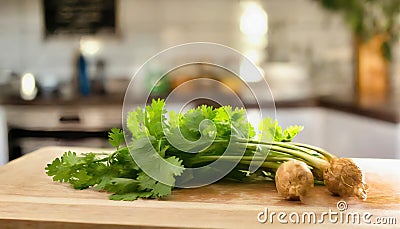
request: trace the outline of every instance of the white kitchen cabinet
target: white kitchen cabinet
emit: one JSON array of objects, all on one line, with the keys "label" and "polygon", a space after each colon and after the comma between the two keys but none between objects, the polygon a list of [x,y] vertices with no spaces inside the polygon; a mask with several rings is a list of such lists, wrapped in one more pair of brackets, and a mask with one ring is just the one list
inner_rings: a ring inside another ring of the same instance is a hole
[{"label": "white kitchen cabinet", "polygon": [[0,166],[3,165],[8,162],[8,143],[7,130],[7,126],[6,115],[4,110],[0,105]]},{"label": "white kitchen cabinet", "polygon": [[326,149],[340,156],[353,157],[386,158],[400,158],[400,125],[371,118],[327,109],[325,112],[325,120],[322,126],[325,128],[324,135],[325,141],[324,145]]},{"label": "white kitchen cabinet", "polygon": [[[276,112],[276,116],[281,126],[285,127],[296,124],[305,126],[305,128],[295,139],[295,141],[311,144],[321,147],[339,156],[348,157],[390,158],[400,158],[400,125],[375,119],[353,114],[337,111],[331,109],[310,107],[311,108],[278,108]],[[250,118],[253,124],[259,122],[254,118]]]}]

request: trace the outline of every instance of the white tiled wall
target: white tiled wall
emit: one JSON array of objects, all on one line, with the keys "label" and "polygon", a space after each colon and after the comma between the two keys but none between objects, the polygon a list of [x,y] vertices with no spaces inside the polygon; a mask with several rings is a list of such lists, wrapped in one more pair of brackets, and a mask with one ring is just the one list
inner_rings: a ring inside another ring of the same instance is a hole
[{"label": "white tiled wall", "polygon": [[[197,41],[210,41],[225,44],[241,51],[241,37],[239,26],[240,10],[240,1],[234,0],[167,0],[117,0],[119,35],[114,37],[104,37],[98,38],[102,43],[102,48],[98,56],[105,58],[107,63],[107,72],[109,77],[130,77],[138,66],[142,64],[151,56],[168,47],[186,42]],[[263,0],[262,3],[269,17],[269,30],[268,39],[269,45],[266,51],[268,61],[287,61],[300,63],[308,69],[314,83],[319,86],[314,88],[319,92],[346,91],[353,89],[352,50],[352,37],[340,15],[323,10],[317,2],[312,0]],[[43,16],[41,4],[42,0],[0,0],[0,69],[9,69],[19,72],[30,71],[40,75],[56,75],[58,79],[69,79],[73,74],[72,61],[79,44],[79,37],[61,37],[44,39],[43,32]]]},{"label": "white tiled wall", "polygon": [[[181,0],[118,0],[118,24],[120,31],[119,36],[99,38],[103,44],[99,56],[104,57],[107,62],[109,77],[130,77],[136,68],[151,56],[165,48],[186,42],[195,41],[211,41],[231,46],[240,50],[240,32],[239,28],[240,6],[240,1],[224,0],[187,1]],[[310,73],[318,77],[315,82],[322,82],[329,81],[327,87],[333,83],[339,83],[347,88],[351,87],[351,52],[349,40],[350,36],[338,15],[328,14],[321,9],[318,4],[310,0],[266,0],[261,2],[269,15],[269,44],[268,51],[270,60],[288,61],[299,62],[307,67],[315,69]],[[63,37],[44,39],[43,32],[43,18],[41,0],[0,0],[0,68],[12,69],[18,72],[31,71],[37,74],[46,74],[55,75],[61,79],[67,79],[71,77],[73,71],[72,64],[73,57],[78,47],[78,37]],[[331,63],[335,64],[334,71],[328,71]]]},{"label": "white tiled wall", "polygon": [[269,11],[270,24],[271,32],[269,37],[270,49],[273,58],[280,60],[287,60],[297,62],[307,67],[312,77],[317,92],[324,93],[328,93],[333,91],[337,93],[349,91],[353,88],[352,77],[353,77],[352,60],[352,38],[351,33],[344,22],[341,15],[324,10],[317,1],[305,0],[296,0],[272,1],[266,1],[266,9],[274,9]]},{"label": "white tiled wall", "polygon": [[[239,29],[236,25],[236,1],[225,0],[215,1],[210,0],[204,1],[175,1],[147,0],[119,0],[117,9],[119,35],[110,37],[97,37],[103,44],[98,56],[106,59],[109,76],[114,77],[130,77],[136,68],[142,64],[150,57],[165,48],[186,42],[195,41],[213,41],[235,47],[235,42]],[[53,37],[45,39],[43,35],[43,20],[41,0],[0,0],[0,51],[0,68],[12,69],[18,72],[30,71],[39,74],[54,74],[63,79],[71,77],[73,70],[72,65],[73,58],[79,45],[79,37]]]}]

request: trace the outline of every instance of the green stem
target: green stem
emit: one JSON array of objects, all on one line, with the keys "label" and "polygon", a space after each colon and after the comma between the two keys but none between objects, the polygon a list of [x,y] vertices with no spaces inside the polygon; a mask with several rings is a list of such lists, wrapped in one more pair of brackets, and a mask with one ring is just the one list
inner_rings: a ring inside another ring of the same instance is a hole
[{"label": "green stem", "polygon": [[[266,161],[261,164],[261,167],[265,168],[274,169],[272,170],[277,170],[281,164],[276,162],[274,162]],[[250,165],[252,161],[248,161],[244,160],[245,161],[241,161],[240,163],[248,165]]]},{"label": "green stem", "polygon": [[303,152],[309,154],[309,155],[318,157],[322,159],[326,159],[324,155],[319,153],[319,152],[312,150],[308,148],[298,147],[300,146],[293,145],[287,142],[275,142],[274,144],[278,146],[279,146],[290,149],[302,151]]},{"label": "green stem", "polygon": [[288,143],[296,146],[300,146],[301,147],[310,149],[316,151],[321,154],[329,160],[327,161],[331,161],[334,158],[338,158],[335,155],[331,154],[330,153],[326,151],[321,148],[314,146],[302,143],[292,142]]},{"label": "green stem", "polygon": [[325,160],[310,155],[301,151],[294,150],[278,146],[274,145],[269,146],[271,147],[270,150],[272,150],[287,153],[292,155],[303,159],[308,162],[308,164],[314,167],[321,169],[323,169],[329,166],[329,162],[328,162]]},{"label": "green stem", "polygon": [[198,159],[203,159],[202,163],[203,162],[209,162],[221,159],[237,161],[239,158],[240,160],[241,161],[253,161],[251,160],[260,161],[284,161],[291,160],[294,158],[286,157],[270,157],[264,158],[266,157],[248,156],[225,156],[221,155],[223,156],[202,156]]},{"label": "green stem", "polygon": [[[245,138],[236,138],[233,140],[240,144],[245,144],[247,149],[254,151],[258,151],[260,146],[265,146],[269,147],[268,154],[273,152],[278,155],[282,153],[282,156],[292,157],[296,157],[303,160],[308,164],[318,169],[323,170],[331,164],[327,161],[334,156],[319,148],[303,144],[299,144],[295,143],[295,144],[280,142],[267,142],[254,140],[250,140]],[[316,152],[320,153],[324,157],[328,159],[328,160],[323,159],[314,155],[306,149],[314,149],[314,147]],[[220,140],[217,142],[223,143],[227,143],[227,140]],[[307,148],[302,150],[300,147]]]},{"label": "green stem", "polygon": [[[237,138],[236,140],[241,143],[246,144],[249,146],[251,146],[266,145],[270,147],[270,150],[281,152],[295,156],[303,159],[309,164],[312,166],[322,170],[329,166],[330,165],[328,161],[309,154],[305,152],[300,150],[296,150],[289,148],[282,147],[281,145],[286,145],[291,146],[287,144],[289,143],[277,142],[268,142],[252,140]],[[323,150],[316,147],[315,148],[322,152],[323,155],[328,158],[326,159],[332,158],[333,155],[330,154]],[[307,146],[309,145],[304,145]]]},{"label": "green stem", "polygon": [[269,142],[258,140],[249,140],[241,138],[237,138],[238,141],[242,143],[250,143],[268,145],[274,145],[279,146],[290,149],[297,150],[307,153],[311,155],[318,154],[322,154],[320,155],[327,158],[331,158],[335,156],[332,155],[320,148],[313,146],[300,143],[288,142]]}]

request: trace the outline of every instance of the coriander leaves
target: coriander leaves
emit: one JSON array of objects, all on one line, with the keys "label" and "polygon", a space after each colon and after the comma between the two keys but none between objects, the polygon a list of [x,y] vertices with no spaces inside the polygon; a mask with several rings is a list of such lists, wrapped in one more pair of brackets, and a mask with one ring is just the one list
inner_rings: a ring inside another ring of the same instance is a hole
[{"label": "coriander leaves", "polygon": [[[238,171],[245,171],[258,148],[262,146],[267,142],[289,142],[302,130],[302,126],[292,126],[284,130],[274,121],[268,118],[261,122],[257,137],[254,129],[247,120],[246,110],[227,106],[216,108],[203,105],[184,113],[166,112],[164,100],[157,99],[144,109],[139,107],[128,114],[126,122],[128,134],[117,128],[112,128],[109,134],[109,142],[116,150],[110,154],[100,154],[90,153],[79,155],[74,152],[65,152],[61,157],[56,159],[46,167],[46,173],[56,181],[70,183],[74,189],[92,188],[99,191],[106,191],[112,194],[108,197],[113,200],[134,200],[138,198],[159,198],[170,194],[172,190],[176,185],[176,179],[186,172],[191,167],[196,168],[206,165],[220,159],[227,163],[233,161],[238,163],[233,165],[232,172],[228,175],[237,180],[242,180],[246,173]],[[278,152],[273,155],[289,157],[287,153]],[[224,155],[225,151],[229,149],[233,152],[229,156]],[[210,168],[212,173],[217,172],[218,168]],[[269,165],[268,159],[260,164]],[[189,173],[183,180],[192,178]],[[128,146],[124,145],[126,140]],[[273,164],[275,169],[277,164]]]},{"label": "coriander leaves", "polygon": [[112,128],[110,132],[109,133],[108,137],[109,139],[109,143],[114,147],[118,149],[120,145],[124,143],[124,135],[123,131],[117,128]]}]

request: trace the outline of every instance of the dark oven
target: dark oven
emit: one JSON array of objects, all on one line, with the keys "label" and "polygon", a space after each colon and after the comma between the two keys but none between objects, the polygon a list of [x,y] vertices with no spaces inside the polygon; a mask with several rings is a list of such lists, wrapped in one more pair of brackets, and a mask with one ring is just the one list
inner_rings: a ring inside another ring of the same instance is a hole
[{"label": "dark oven", "polygon": [[39,107],[33,106],[10,106],[6,108],[8,134],[9,156],[10,161],[25,154],[46,146],[68,146],[102,148],[110,147],[107,140],[109,129],[113,127],[121,127],[121,122],[122,118],[121,111],[121,106],[97,106],[43,106]]}]

